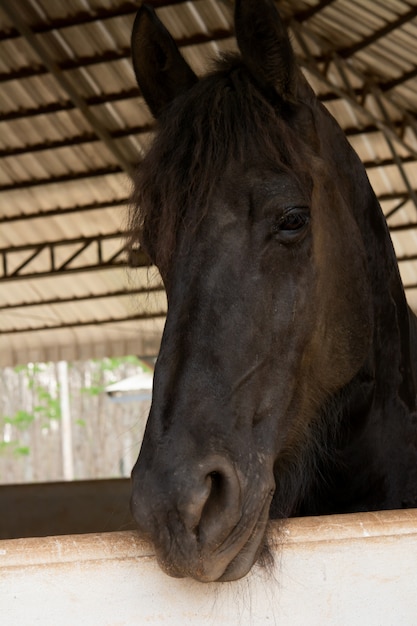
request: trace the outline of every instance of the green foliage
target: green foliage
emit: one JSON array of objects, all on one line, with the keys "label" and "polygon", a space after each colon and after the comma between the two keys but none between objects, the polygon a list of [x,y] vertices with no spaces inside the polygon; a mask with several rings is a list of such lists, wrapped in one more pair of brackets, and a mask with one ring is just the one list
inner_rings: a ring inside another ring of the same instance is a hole
[{"label": "green foliage", "polygon": [[116,372],[123,364],[130,364],[145,369],[143,362],[135,356],[131,355],[124,357],[108,357],[101,359],[94,359],[92,362],[97,365],[97,369],[93,376],[91,386],[81,388],[81,393],[95,398],[104,392],[109,382],[103,382],[103,373]]},{"label": "green foliage", "polygon": [[80,392],[83,394],[88,395],[94,397],[94,396],[98,396],[102,393],[103,393],[105,389],[105,385],[90,385],[92,386],[80,388]]},{"label": "green foliage", "polygon": [[[55,398],[50,394],[46,388],[38,385],[35,389],[40,404],[34,407],[33,411],[40,417],[44,418],[45,421],[53,419],[57,420],[61,419],[61,411],[59,398]],[[59,385],[58,388],[59,391]]]},{"label": "green foliage", "polygon": [[29,456],[30,452],[30,448],[27,446],[18,446],[13,451],[16,456]]},{"label": "green foliage", "polygon": [[12,454],[18,457],[27,456],[30,454],[30,448],[27,446],[22,446],[19,441],[15,440],[9,441],[0,441],[0,454]]},{"label": "green foliage", "polygon": [[14,371],[17,373],[25,372],[28,376],[32,375],[32,376],[43,371],[44,371],[44,364],[38,363],[29,363],[31,364],[23,365],[19,365],[15,367],[14,366]]},{"label": "green foliage", "polygon": [[[42,378],[42,374],[47,372],[51,364],[35,363],[25,365],[15,366],[14,372],[24,377],[24,383],[32,393],[32,406],[31,410],[18,409],[14,415],[0,416],[0,438],[6,425],[13,428],[10,432],[11,441],[0,441],[0,455],[7,454],[22,458],[27,457],[30,453],[30,448],[21,442],[19,432],[22,435],[32,427],[49,428],[52,420],[61,420],[61,414],[59,391],[59,385],[56,386],[56,397],[50,392],[48,387],[39,382]],[[117,373],[123,365],[132,365],[145,370],[152,369],[135,356],[127,356],[92,360],[95,366],[92,376],[91,384],[82,388],[80,392],[91,397],[97,397],[104,392],[106,387],[109,383],[109,373]],[[74,422],[82,428],[86,428],[86,420],[78,419]],[[70,362],[69,367],[73,367]]]},{"label": "green foliage", "polygon": [[136,356],[131,355],[126,357],[109,357],[102,359],[93,361],[98,364],[100,370],[104,372],[108,371],[113,372],[117,370],[121,365],[126,364],[130,364],[139,366],[143,366],[141,362]]},{"label": "green foliage", "polygon": [[0,454],[6,452],[7,452],[13,448],[18,443],[15,441],[0,441]]},{"label": "green foliage", "polygon": [[[49,392],[48,388],[38,382],[36,376],[46,370],[44,364],[27,364],[29,365],[15,367],[14,371],[19,374],[25,374],[26,384],[33,394],[33,401],[34,405],[31,412],[21,409],[17,410],[13,416],[8,416],[0,417],[0,423],[7,424],[22,432],[26,431],[35,423],[39,422],[41,428],[48,427],[51,420],[59,420],[61,416],[60,401]],[[0,453],[11,453],[18,457],[27,457],[30,453],[30,448],[14,438],[13,440],[0,442]]]},{"label": "green foliage", "polygon": [[18,410],[13,417],[4,417],[4,423],[10,424],[14,426],[20,430],[26,430],[35,419],[35,416],[23,410]]}]

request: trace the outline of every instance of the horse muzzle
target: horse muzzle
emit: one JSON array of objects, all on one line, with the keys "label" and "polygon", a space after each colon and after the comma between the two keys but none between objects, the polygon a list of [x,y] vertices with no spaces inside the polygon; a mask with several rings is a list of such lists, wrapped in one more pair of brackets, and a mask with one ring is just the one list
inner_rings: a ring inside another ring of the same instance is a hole
[{"label": "horse muzzle", "polygon": [[153,543],[160,566],[168,574],[175,577],[190,577],[202,582],[229,581],[238,579],[246,575],[256,560],[262,547],[274,488],[273,478],[248,482],[248,478],[228,459],[219,455],[213,455],[200,462],[196,463],[193,468],[185,466],[165,472],[163,477],[146,469],[138,462],[133,471],[133,490],[131,503],[132,511],[140,532]]}]

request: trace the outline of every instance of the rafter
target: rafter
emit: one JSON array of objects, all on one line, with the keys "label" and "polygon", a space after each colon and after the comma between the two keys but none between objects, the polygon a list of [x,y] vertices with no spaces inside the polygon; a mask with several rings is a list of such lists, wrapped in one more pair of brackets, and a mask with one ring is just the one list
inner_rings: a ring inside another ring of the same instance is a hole
[{"label": "rafter", "polygon": [[[403,159],[400,158],[389,133],[384,132],[385,139],[401,177],[408,192],[417,210],[417,195],[413,188],[403,165]],[[390,127],[390,119],[385,107],[381,93],[374,87],[372,88],[372,93],[378,106],[382,116],[387,126]]]},{"label": "rafter", "polygon": [[130,198],[126,197],[104,202],[99,202],[82,205],[77,205],[70,207],[63,208],[59,207],[44,211],[39,211],[34,213],[20,214],[8,216],[0,216],[0,224],[6,224],[15,222],[49,218],[77,213],[115,208],[125,208],[127,203],[128,203]]},{"label": "rafter", "polygon": [[[52,141],[36,143],[23,146],[0,149],[0,158],[14,157],[29,153],[54,150],[64,148],[84,145],[93,143],[99,141],[94,133],[84,133],[63,139]],[[115,130],[111,134],[112,139],[121,139],[135,135],[147,134],[153,130],[154,124],[144,124],[142,125]]]},{"label": "rafter", "polygon": [[[0,192],[5,191],[11,191],[17,189],[27,189],[57,184],[79,182],[90,179],[121,173],[120,168],[104,168],[85,172],[67,174],[62,176],[39,179],[33,179],[28,181],[16,182],[0,187]],[[14,216],[0,218],[0,224],[14,221],[35,219],[45,217],[73,213],[86,210],[91,206],[91,210],[102,208],[109,206],[116,206],[125,202],[124,200],[117,200],[113,203],[99,203],[96,205],[89,205],[78,207],[71,207],[67,209],[62,209],[56,208],[49,211],[33,213],[33,216],[29,214]],[[405,193],[402,191],[392,191],[394,192],[377,194],[378,199],[380,202],[396,200],[401,201],[405,198],[410,198],[410,193]],[[392,158],[378,162],[366,162],[365,165],[370,169],[397,164]],[[403,164],[414,162],[417,158],[413,155],[402,159]],[[413,188],[413,194],[417,194],[417,190]]]},{"label": "rafter", "polygon": [[127,160],[125,156],[101,122],[91,110],[85,100],[73,86],[73,85],[50,55],[43,43],[23,20],[20,12],[16,5],[6,0],[0,0],[0,6],[22,35],[33,49],[61,87],[69,96],[72,101],[93,129],[96,134],[103,142],[114,156],[118,164],[128,175],[132,176],[134,171],[133,165]]},{"label": "rafter", "polygon": [[362,37],[361,40],[350,46],[338,49],[335,51],[338,56],[344,59],[348,58],[379,40],[386,37],[394,31],[409,22],[417,16],[417,7],[413,7],[407,12],[401,15],[395,20],[386,24],[378,30],[374,32],[367,37]]},{"label": "rafter", "polygon": [[146,295],[150,293],[161,293],[165,291],[163,285],[149,285],[143,288],[138,288],[124,289],[113,291],[107,291],[102,293],[92,294],[87,294],[80,296],[74,296],[59,298],[47,298],[41,301],[22,301],[12,304],[0,305],[0,310],[8,310],[32,308],[47,306],[59,306],[61,305],[79,303],[85,301],[100,300],[104,300],[112,298],[117,298],[117,299],[125,297],[131,298],[138,295]]},{"label": "rafter", "polygon": [[[320,65],[313,56],[309,54],[307,45],[304,37],[309,35],[305,28],[297,24],[292,23],[292,29],[302,47],[306,53],[306,58],[299,60],[300,64],[313,76],[317,78],[324,84],[339,98],[348,102],[353,108],[358,110],[368,118],[376,128],[386,133],[390,136],[411,154],[417,158],[417,151],[413,147],[408,145],[396,131],[396,127],[389,125],[383,120],[378,117],[370,110],[365,105],[366,96],[369,92],[371,83],[376,89],[378,87],[375,83],[372,84],[369,78],[361,74],[357,69],[350,65],[346,66],[346,61],[336,56],[333,59],[334,65],[337,69],[344,68],[350,72],[354,72],[362,81],[363,85],[362,89],[341,87],[339,84],[329,78],[329,64]],[[396,103],[393,105],[402,112],[405,118],[407,112]],[[325,96],[322,101],[327,101]],[[383,94],[385,98],[388,96]],[[347,73],[343,75],[346,77]]]},{"label": "rafter", "polygon": [[124,171],[118,166],[110,166],[112,167],[101,168],[77,173],[73,172],[59,176],[54,176],[46,178],[31,179],[22,181],[15,181],[12,183],[0,186],[0,193],[14,190],[15,189],[26,189],[40,186],[44,186],[69,182],[80,181],[90,178],[95,178],[115,174],[119,174]]},{"label": "rafter", "polygon": [[417,77],[417,67],[414,67],[413,69],[393,79],[385,81],[379,84],[379,86],[383,92],[391,90],[403,84],[408,81],[413,79]]},{"label": "rafter", "polygon": [[4,335],[8,334],[11,335],[20,334],[28,332],[32,333],[34,332],[58,330],[83,327],[113,324],[120,324],[128,322],[141,321],[153,319],[162,319],[166,317],[166,310],[161,310],[154,312],[144,312],[129,316],[124,316],[102,319],[94,319],[55,324],[47,324],[40,326],[29,326],[22,328],[5,328],[0,331]]},{"label": "rafter", "polygon": [[[53,102],[34,108],[21,109],[3,112],[1,122],[12,121],[40,115],[46,115],[75,109],[76,105],[70,100],[65,101]],[[113,102],[119,102],[139,97],[140,93],[137,86],[127,90],[99,95],[84,99],[88,107],[103,105]],[[374,85],[385,93],[412,79],[417,76],[417,67],[394,79],[386,81],[375,81]],[[119,52],[115,51],[89,59],[91,63],[105,61],[109,53],[109,60],[116,60],[120,58],[128,58],[128,51]],[[331,82],[326,82],[329,92],[321,96],[322,102],[331,102],[344,96],[338,91],[334,91],[335,85]],[[81,63],[88,64],[88,59],[84,60],[79,59],[76,64],[72,61],[68,61],[68,68],[64,63],[60,66],[61,70],[82,67]],[[350,91],[360,103],[366,93],[366,88],[355,88]],[[226,37],[230,37],[232,33],[226,32],[219,34],[216,40]],[[20,77],[17,71],[16,75],[3,75],[5,80]],[[27,78],[29,69],[22,69],[21,78]],[[315,64],[319,64],[321,59],[311,56],[310,60]],[[40,73],[48,72],[44,67],[34,71]],[[192,40],[184,40],[184,46],[188,45],[186,41],[192,46]],[[204,43],[206,35],[202,35],[200,43]],[[206,41],[214,41],[209,36]],[[298,23],[298,19],[291,24]],[[304,59],[299,59],[302,64]],[[0,73],[0,82],[2,75]]]},{"label": "rafter", "polygon": [[[64,101],[48,103],[37,107],[23,108],[2,113],[1,122],[4,122],[51,114],[74,110],[78,107],[69,99]],[[89,97],[84,100],[88,107],[114,102],[118,102],[139,97],[139,89],[133,86],[131,89]]]},{"label": "rafter", "polygon": [[401,198],[397,205],[389,210],[385,215],[386,220],[388,221],[391,217],[400,211],[403,207],[409,200],[409,198],[408,197],[404,197],[402,198]]},{"label": "rafter", "polygon": [[[115,62],[125,60],[130,60],[131,56],[131,52],[130,48],[126,48],[115,50],[107,50],[100,54],[89,57],[80,57],[76,59],[67,59],[61,62],[59,66],[61,71],[72,71],[99,64]],[[233,30],[218,29],[209,33],[197,33],[191,36],[181,38],[176,40],[177,45],[181,48],[186,48],[192,46],[202,45],[214,42],[219,42],[233,37]],[[21,80],[44,75],[50,71],[46,66],[40,66],[34,67],[30,66],[28,67],[23,67],[13,72],[7,73],[0,73],[0,83],[12,80]]]},{"label": "rafter", "polygon": [[[31,108],[20,108],[16,110],[7,111],[2,114],[0,122],[14,121],[33,117],[47,115],[69,111],[76,109],[76,105],[69,99],[63,101],[50,103]],[[136,86],[129,89],[90,97],[85,99],[85,101],[89,107],[97,106],[134,99],[140,97],[139,89]],[[384,93],[388,92],[402,83],[407,81],[417,76],[417,69],[414,69],[401,76],[389,81],[375,82],[374,84]],[[330,92],[321,95],[322,102],[331,102],[339,99],[343,97],[340,92],[334,90],[335,85],[329,81],[326,84]],[[359,88],[355,88],[351,91],[359,102],[365,95],[365,89]],[[313,64],[317,64],[317,59],[312,57]],[[306,60],[300,59],[302,65]]]},{"label": "rafter", "polygon": [[402,232],[417,229],[417,222],[409,222],[409,223],[391,226],[390,229],[391,232]]},{"label": "rafter", "polygon": [[[78,12],[68,17],[62,18],[54,18],[53,23],[49,22],[43,22],[33,25],[32,29],[35,34],[42,34],[61,29],[104,21],[120,17],[132,15],[136,13],[139,5],[135,2],[130,2],[126,0],[120,5],[107,8],[96,6],[94,12],[89,13],[84,10]],[[151,5],[155,8],[160,8],[184,3],[187,0],[147,0],[147,4]],[[20,37],[22,35],[17,27],[12,29],[0,31],[0,40],[4,41]]]},{"label": "rafter", "polygon": [[[311,37],[317,40],[317,36],[311,34],[306,27],[293,22],[291,27],[306,57],[300,61],[304,68],[331,89],[354,108],[363,114],[383,133],[407,190],[417,209],[417,196],[410,181],[407,176],[396,148],[397,145],[407,152],[410,157],[417,160],[417,150],[403,139],[404,129],[408,126],[415,132],[415,128],[411,121],[408,112],[397,103],[393,101],[374,84],[369,77],[365,76],[355,67],[337,54],[332,55],[332,63],[319,64],[310,53],[306,38]],[[385,110],[385,101],[396,108],[403,117],[399,131],[397,126],[393,125]],[[353,73],[362,81],[362,96],[358,98],[357,89],[353,89],[348,76]],[[367,97],[371,94],[378,105],[381,116],[377,116],[367,105]],[[330,67],[334,68],[340,79],[343,86],[340,86],[339,82],[331,78]]]},{"label": "rafter", "polygon": [[[98,141],[97,137],[91,132],[73,136],[54,141],[42,142],[30,144],[23,146],[0,149],[0,158],[13,157],[29,153],[47,150],[52,150],[83,145],[93,143]],[[112,131],[111,135],[113,139],[123,139],[135,135],[140,136],[154,131],[154,122],[151,123],[128,127]],[[345,128],[344,132],[346,136],[368,135],[381,131],[373,123],[366,126]],[[403,124],[399,122],[391,122],[392,127],[398,135],[403,131]],[[325,102],[331,99],[325,97],[320,99]]]},{"label": "rafter", "polygon": [[[68,147],[80,146],[97,142],[98,141],[94,134],[83,134],[65,139],[52,142],[35,144],[2,150],[0,150],[0,158],[16,157],[22,155],[46,151],[57,150]],[[118,139],[130,137],[135,135],[139,137],[143,134],[151,133],[154,127],[153,124],[145,125],[121,129],[112,133],[112,137]],[[349,137],[361,135],[368,135],[380,131],[376,126],[370,125],[365,128],[352,128],[344,129],[345,135]],[[385,159],[378,161],[367,161],[363,163],[367,169],[388,166],[395,164],[394,159]],[[22,186],[28,186],[48,184],[51,179],[45,178],[35,182],[27,181],[22,182]],[[0,216],[0,223],[10,221],[15,221],[18,217],[9,218]],[[417,159],[413,156],[403,158],[403,163],[412,162]],[[107,174],[109,170],[99,170],[96,174],[92,171],[91,176]],[[396,132],[400,132],[402,128],[402,124],[392,124]],[[14,183],[0,189],[4,191],[16,187]],[[67,176],[62,182],[80,175],[74,173]],[[26,215],[21,218],[26,220],[32,216]],[[41,212],[39,216],[44,216],[47,214]],[[89,177],[91,173],[88,172],[84,174]],[[113,169],[109,171],[112,173]]]},{"label": "rafter", "polygon": [[300,23],[306,21],[335,2],[335,0],[320,0],[317,4],[297,13],[293,18]]},{"label": "rafter", "polygon": [[397,257],[397,261],[400,263],[413,262],[417,261],[417,254],[413,254],[411,255],[403,255],[399,257]]}]

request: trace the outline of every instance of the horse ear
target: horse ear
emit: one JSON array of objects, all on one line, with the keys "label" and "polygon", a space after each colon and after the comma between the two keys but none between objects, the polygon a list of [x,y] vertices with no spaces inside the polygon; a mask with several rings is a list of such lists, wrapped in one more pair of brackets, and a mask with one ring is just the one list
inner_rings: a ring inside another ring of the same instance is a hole
[{"label": "horse ear", "polygon": [[272,0],[236,0],[235,7],[235,29],[237,42],[244,61],[254,78],[265,87],[274,89],[283,99],[290,98],[294,95],[297,70],[296,62],[287,31]]},{"label": "horse ear", "polygon": [[160,115],[163,109],[181,93],[187,90],[197,81],[197,77],[181,55],[176,44],[151,7],[143,5],[139,10],[136,16],[132,32],[131,45],[133,66],[138,84],[151,111],[156,118]]}]

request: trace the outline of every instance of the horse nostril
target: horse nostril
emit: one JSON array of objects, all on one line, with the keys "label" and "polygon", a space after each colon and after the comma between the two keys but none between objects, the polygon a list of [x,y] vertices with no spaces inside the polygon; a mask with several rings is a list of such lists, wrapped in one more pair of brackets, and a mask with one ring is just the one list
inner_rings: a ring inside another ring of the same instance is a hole
[{"label": "horse nostril", "polygon": [[208,476],[211,481],[211,490],[210,495],[217,496],[217,495],[221,495],[221,492],[223,484],[223,479],[222,474],[218,471],[212,471]]},{"label": "horse nostril", "polygon": [[201,519],[204,519],[211,516],[215,516],[221,513],[227,503],[227,495],[226,493],[227,489],[226,480],[219,471],[213,471],[206,475],[206,483],[209,490],[207,499],[202,510]]},{"label": "horse nostril", "polygon": [[222,460],[221,467],[210,471],[205,474],[206,497],[204,502],[201,507],[199,519],[193,530],[200,544],[212,544],[219,545],[226,538],[237,523],[240,517],[240,507],[241,503],[240,490],[240,484],[235,470],[232,464],[227,461]]}]

